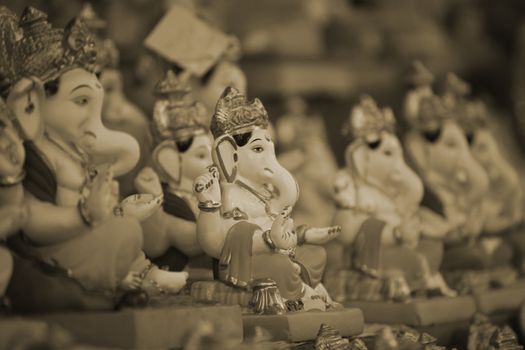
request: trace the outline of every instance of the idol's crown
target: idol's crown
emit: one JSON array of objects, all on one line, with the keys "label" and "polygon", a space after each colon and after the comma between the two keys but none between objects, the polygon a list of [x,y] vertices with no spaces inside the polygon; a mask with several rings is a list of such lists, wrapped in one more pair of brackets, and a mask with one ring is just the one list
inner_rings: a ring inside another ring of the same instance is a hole
[{"label": "idol's crown", "polygon": [[217,138],[225,134],[233,135],[249,131],[256,127],[267,128],[269,124],[268,114],[260,100],[256,98],[252,102],[247,101],[246,97],[236,89],[232,87],[227,87],[224,91],[219,99],[213,116],[211,122],[210,128],[215,138]]},{"label": "idol's crown", "polygon": [[412,63],[411,71],[407,78],[408,83],[415,87],[424,86],[430,86],[434,81],[434,76],[426,67],[422,62],[417,60]]},{"label": "idol's crown", "polygon": [[207,130],[207,124],[208,118],[206,108],[200,103],[193,100],[190,95],[191,90],[185,81],[180,81],[170,69],[162,80],[158,82],[155,91],[157,98],[154,109],[153,123],[155,135],[161,140],[168,139],[180,140],[188,138],[203,130]]},{"label": "idol's crown", "polygon": [[[19,29],[23,35],[20,39],[15,35],[2,35],[2,47],[10,46],[14,49],[4,57],[0,74],[2,78],[2,87],[7,90],[20,79],[33,76],[45,82],[56,78],[66,71],[73,68],[82,68],[92,71],[96,56],[95,45],[89,32],[81,20],[76,18],[69,22],[64,30],[54,28],[48,23],[46,14],[32,7],[25,7],[19,22]],[[15,42],[6,42],[6,40],[15,40]]]},{"label": "idol's crown", "polygon": [[363,139],[367,140],[372,137],[373,138],[378,137],[381,132],[385,131],[393,133],[395,130],[395,119],[392,110],[389,108],[380,109],[372,97],[365,95],[361,97],[359,104],[353,107],[351,111],[347,125],[343,129],[343,134],[350,136],[351,140]]},{"label": "idol's crown", "polygon": [[106,68],[118,68],[120,57],[120,53],[113,40],[109,39],[105,34],[107,26],[107,22],[97,15],[90,3],[85,3],[79,15],[79,17],[93,36],[95,47],[97,54],[95,68],[96,72],[100,72]]},{"label": "idol's crown", "polygon": [[462,115],[458,115],[458,121],[464,131],[468,133],[472,133],[479,129],[487,127],[489,119],[489,113],[486,105],[483,101],[479,100],[475,100],[466,102],[465,111]]}]

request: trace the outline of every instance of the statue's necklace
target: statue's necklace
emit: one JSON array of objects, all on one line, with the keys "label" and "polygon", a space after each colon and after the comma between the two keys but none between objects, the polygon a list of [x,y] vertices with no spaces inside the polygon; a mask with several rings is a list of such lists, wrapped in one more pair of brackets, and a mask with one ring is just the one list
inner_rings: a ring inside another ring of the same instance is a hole
[{"label": "statue's necklace", "polygon": [[243,189],[247,191],[257,198],[258,200],[264,204],[265,211],[268,216],[273,219],[274,219],[279,215],[274,213],[271,209],[269,202],[270,199],[271,201],[271,197],[268,198],[263,195],[243,182],[239,180],[236,180],[235,183],[241,187]]},{"label": "statue's necklace", "polygon": [[79,150],[73,145],[72,146],[77,152],[76,154],[69,150],[57,141],[50,136],[46,131],[44,135],[51,144],[52,144],[71,159],[76,162],[80,164],[84,170],[86,174],[87,179],[92,180],[97,175],[97,171],[94,167],[89,160],[89,156],[83,152]]}]

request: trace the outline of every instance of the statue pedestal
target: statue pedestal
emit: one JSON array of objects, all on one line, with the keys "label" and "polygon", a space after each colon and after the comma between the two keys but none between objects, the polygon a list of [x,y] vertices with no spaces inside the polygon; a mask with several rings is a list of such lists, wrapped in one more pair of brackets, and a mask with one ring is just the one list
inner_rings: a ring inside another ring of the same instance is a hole
[{"label": "statue pedestal", "polygon": [[72,334],[77,342],[85,344],[103,347],[130,348],[177,348],[182,347],[187,337],[201,321],[210,322],[231,337],[232,340],[241,343],[243,338],[241,312],[239,306],[189,306],[187,307],[167,307],[136,309],[126,309],[116,312],[96,312],[51,314],[34,317],[43,322],[59,325]]},{"label": "statue pedestal", "polygon": [[47,343],[53,340],[53,345],[59,348],[71,348],[75,342],[71,338],[71,334],[62,328],[57,326],[48,324],[42,321],[25,319],[20,317],[5,317],[0,318],[0,349],[24,349],[37,344]]},{"label": "statue pedestal", "polygon": [[438,297],[440,298],[422,299],[414,299],[407,303],[402,303],[382,301],[350,301],[345,303],[345,307],[355,307],[361,309],[364,315],[364,319],[366,323],[394,324],[404,324],[411,327],[420,327],[462,321],[469,321],[476,311],[476,306],[472,297],[460,297],[450,298]]},{"label": "statue pedestal", "polygon": [[476,305],[478,311],[490,316],[493,321],[507,321],[514,316],[516,316],[521,306],[525,301],[525,280],[522,279],[510,286],[499,289],[494,289],[480,292],[473,295]]},{"label": "statue pedestal", "polygon": [[519,310],[520,306],[525,299],[525,280],[519,280],[518,282],[510,286],[499,289],[494,289],[473,294],[477,307],[479,311],[488,315],[500,312],[511,312]]},{"label": "statue pedestal", "polygon": [[460,297],[450,298],[438,297],[440,298],[422,299],[414,299],[410,302],[406,303],[401,303],[381,301],[349,301],[345,303],[345,307],[353,307],[361,309],[363,313],[366,324],[377,324],[390,325],[403,324],[428,333],[437,338],[440,345],[454,346],[460,348],[465,348],[469,326],[472,317],[476,311],[476,305],[473,297]]},{"label": "statue pedestal", "polygon": [[250,338],[255,332],[255,327],[261,327],[267,330],[271,335],[273,340],[278,341],[300,342],[315,339],[322,324],[327,324],[338,330],[343,337],[355,336],[361,334],[364,328],[364,322],[361,310],[354,308],[347,308],[338,310],[324,311],[314,311],[292,312],[281,315],[265,315],[243,314],[244,334],[245,338]]},{"label": "statue pedestal", "polygon": [[247,312],[252,293],[228,286],[218,281],[200,281],[191,285],[191,296],[196,302],[225,304],[226,305],[240,305],[246,312],[242,315],[245,338],[249,338],[255,333],[255,327],[261,327],[265,329],[272,335],[272,339],[278,341],[287,341],[296,342],[315,339],[321,325],[325,323],[340,331],[342,336],[353,336],[361,333],[364,326],[363,314],[358,308],[350,308],[326,311],[310,311],[290,312],[283,315],[257,315]]}]

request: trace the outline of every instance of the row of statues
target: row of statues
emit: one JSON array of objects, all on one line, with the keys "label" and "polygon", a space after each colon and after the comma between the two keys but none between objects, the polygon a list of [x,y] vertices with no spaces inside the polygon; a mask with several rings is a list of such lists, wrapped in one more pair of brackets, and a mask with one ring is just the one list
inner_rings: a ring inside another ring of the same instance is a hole
[{"label": "row of statues", "polygon": [[[400,141],[392,109],[379,107],[371,96],[364,96],[352,109],[343,130],[349,142],[344,154],[346,166],[338,171],[324,133],[324,126],[320,117],[306,117],[304,102],[298,98],[289,100],[290,113],[277,121],[275,131],[262,101],[245,98],[245,78],[227,53],[218,54],[205,80],[190,76],[185,60],[167,57],[165,76],[155,84],[152,118],[145,117],[123,94],[116,47],[100,33],[104,25],[89,6],[63,29],[52,28],[43,12],[29,6],[19,19],[5,7],[0,9],[1,42],[0,89],[2,100],[0,107],[0,235],[0,293],[7,308],[8,295],[14,310],[29,311],[112,309],[118,304],[178,294],[187,285],[221,286],[226,294],[250,294],[249,303],[230,298],[257,313],[272,314],[303,310],[338,310],[346,300],[409,301],[413,298],[449,297],[513,283],[525,268],[525,234],[523,230],[522,195],[517,172],[505,158],[490,127],[490,115],[483,103],[469,98],[469,86],[452,73],[447,77],[444,95],[433,92],[433,76],[421,63],[415,63],[403,116],[408,130]],[[283,152],[276,156],[274,134]],[[224,50],[232,50],[228,40]]]}]

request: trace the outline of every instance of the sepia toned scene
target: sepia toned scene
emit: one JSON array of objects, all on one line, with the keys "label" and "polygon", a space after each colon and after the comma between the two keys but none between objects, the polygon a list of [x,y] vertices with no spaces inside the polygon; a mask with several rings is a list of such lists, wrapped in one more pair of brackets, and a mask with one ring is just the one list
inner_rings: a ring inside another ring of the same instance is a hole
[{"label": "sepia toned scene", "polygon": [[525,4],[518,0],[111,0],[0,0],[0,350],[103,350],[131,349],[240,350],[417,350],[465,349],[470,350],[525,349]]}]

